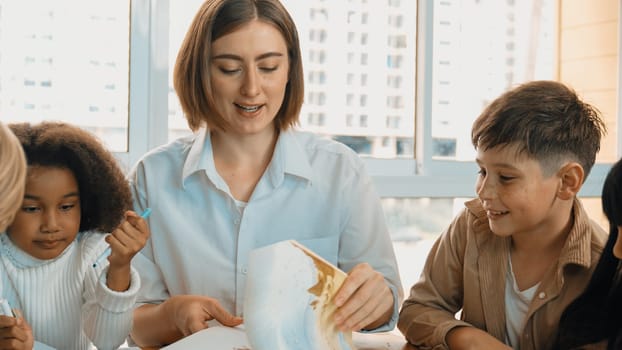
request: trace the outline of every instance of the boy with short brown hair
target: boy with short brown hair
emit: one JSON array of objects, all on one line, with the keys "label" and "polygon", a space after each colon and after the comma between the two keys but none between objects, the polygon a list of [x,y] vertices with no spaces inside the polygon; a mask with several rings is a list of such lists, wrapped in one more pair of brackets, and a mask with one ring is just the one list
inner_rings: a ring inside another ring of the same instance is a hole
[{"label": "boy with short brown hair", "polygon": [[[503,94],[491,103],[475,121],[472,130],[472,142],[477,152],[476,161],[480,170],[476,185],[477,198],[465,203],[465,208],[438,239],[430,251],[420,280],[412,287],[410,297],[403,303],[398,323],[399,328],[414,345],[436,349],[548,349],[553,342],[561,312],[580,294],[587,284],[604,246],[606,234],[596,223],[590,220],[576,196],[593,166],[605,128],[597,110],[580,99],[575,92],[560,83],[551,81],[534,81],[522,85]],[[453,316],[461,310],[460,321]]]}]

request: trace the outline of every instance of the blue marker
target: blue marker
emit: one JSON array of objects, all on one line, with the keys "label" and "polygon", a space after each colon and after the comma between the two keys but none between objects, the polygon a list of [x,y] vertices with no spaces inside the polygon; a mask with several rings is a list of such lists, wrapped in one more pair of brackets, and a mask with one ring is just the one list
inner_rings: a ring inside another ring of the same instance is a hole
[{"label": "blue marker", "polygon": [[[106,258],[110,255],[111,251],[111,247],[108,247],[98,258],[93,264],[94,269],[99,264]],[[145,219],[149,217],[151,213],[151,208],[146,208],[145,210],[140,216]]]}]

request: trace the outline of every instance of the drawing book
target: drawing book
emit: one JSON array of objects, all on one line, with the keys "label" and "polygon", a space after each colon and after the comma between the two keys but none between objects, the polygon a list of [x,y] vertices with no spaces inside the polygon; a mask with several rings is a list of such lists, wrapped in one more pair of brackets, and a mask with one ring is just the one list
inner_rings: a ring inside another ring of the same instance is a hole
[{"label": "drawing book", "polygon": [[202,344],[212,349],[243,350],[305,349],[314,350],[353,350],[352,332],[339,332],[332,321],[336,307],[333,302],[333,298],[348,275],[297,241],[287,240],[253,250],[249,257],[248,272],[245,290],[244,310],[243,314],[244,326],[232,328],[224,327],[211,327],[190,337],[183,339],[163,349],[172,350],[193,349],[191,342],[210,342]]}]

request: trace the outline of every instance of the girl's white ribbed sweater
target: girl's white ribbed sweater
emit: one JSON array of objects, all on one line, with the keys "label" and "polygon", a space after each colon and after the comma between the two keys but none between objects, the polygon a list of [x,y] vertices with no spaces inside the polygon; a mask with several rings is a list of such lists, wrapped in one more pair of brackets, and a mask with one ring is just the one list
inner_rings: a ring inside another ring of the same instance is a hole
[{"label": "girl's white ribbed sweater", "polygon": [[136,272],[132,267],[130,288],[124,292],[114,292],[105,285],[108,263],[106,259],[96,268],[92,266],[96,259],[108,246],[104,240],[105,234],[89,232],[79,234],[60,256],[50,260],[39,260],[29,255],[14,245],[6,234],[0,234],[0,272],[2,295],[13,307],[21,310],[25,319],[32,327],[35,340],[59,349],[92,349],[94,345],[99,349],[116,349],[124,342],[131,328],[133,308],[140,285],[140,280]]}]

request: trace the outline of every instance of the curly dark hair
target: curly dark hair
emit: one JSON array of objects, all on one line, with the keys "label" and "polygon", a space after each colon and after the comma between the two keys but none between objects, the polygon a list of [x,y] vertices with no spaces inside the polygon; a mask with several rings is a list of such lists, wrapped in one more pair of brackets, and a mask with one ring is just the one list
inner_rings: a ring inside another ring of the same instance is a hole
[{"label": "curly dark hair", "polygon": [[28,166],[35,166],[56,167],[70,170],[77,180],[80,199],[81,211],[80,231],[96,230],[104,232],[110,232],[118,226],[123,218],[125,211],[132,208],[132,198],[129,186],[124,174],[114,157],[100,141],[97,137],[89,132],[71,124],[56,122],[44,122],[37,124],[24,123],[8,124],[9,128],[13,131],[23,146]]}]

